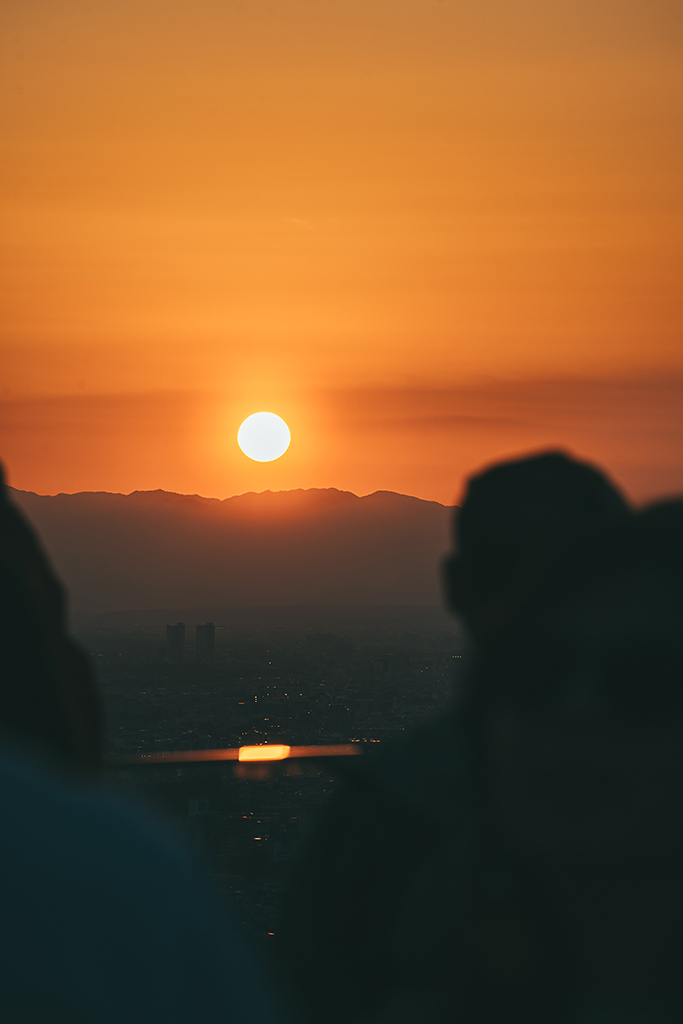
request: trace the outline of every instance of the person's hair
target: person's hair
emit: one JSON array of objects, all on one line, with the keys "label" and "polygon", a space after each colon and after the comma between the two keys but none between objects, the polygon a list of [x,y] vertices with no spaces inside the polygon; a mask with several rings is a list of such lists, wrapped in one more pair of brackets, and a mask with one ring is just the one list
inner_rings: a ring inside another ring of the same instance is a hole
[{"label": "person's hair", "polygon": [[87,658],[67,633],[64,591],[51,568],[34,532],[9,499],[0,468],[0,668],[2,681],[0,685],[0,729],[14,738],[30,742],[73,766],[94,769],[100,761],[102,738],[102,716],[99,696]]},{"label": "person's hair", "polygon": [[454,554],[445,564],[447,600],[452,608],[463,616],[477,640],[486,640],[502,631],[520,613],[553,573],[630,518],[629,508],[622,496],[600,471],[561,452],[549,452],[493,466],[469,480],[462,507],[456,511],[454,521]]}]

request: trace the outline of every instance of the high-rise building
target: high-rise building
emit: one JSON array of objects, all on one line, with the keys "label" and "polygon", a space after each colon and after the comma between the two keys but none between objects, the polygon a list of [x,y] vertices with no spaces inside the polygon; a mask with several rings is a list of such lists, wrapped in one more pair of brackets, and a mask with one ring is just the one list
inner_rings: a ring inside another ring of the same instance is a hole
[{"label": "high-rise building", "polygon": [[215,650],[215,627],[212,621],[202,625],[198,624],[196,627],[196,654],[198,658],[214,656]]},{"label": "high-rise building", "polygon": [[185,624],[181,622],[172,625],[166,625],[166,646],[167,656],[175,660],[182,660],[185,652]]}]

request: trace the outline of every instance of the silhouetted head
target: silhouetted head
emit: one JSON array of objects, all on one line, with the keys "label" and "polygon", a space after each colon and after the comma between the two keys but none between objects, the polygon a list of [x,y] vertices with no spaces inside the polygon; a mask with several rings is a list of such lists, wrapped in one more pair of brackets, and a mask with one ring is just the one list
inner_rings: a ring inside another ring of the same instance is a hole
[{"label": "silhouetted head", "polygon": [[0,468],[0,662],[2,674],[0,688],[0,730],[38,746],[74,767],[94,769],[100,761],[102,728],[100,703],[87,658],[66,632],[64,593],[34,533],[9,500]]},{"label": "silhouetted head", "polygon": [[446,597],[450,608],[463,617],[475,641],[481,646],[498,639],[530,602],[554,572],[628,520],[630,511],[621,495],[599,470],[559,452],[550,452],[497,465],[470,479],[461,509],[456,510],[454,536],[455,553],[444,564]]}]

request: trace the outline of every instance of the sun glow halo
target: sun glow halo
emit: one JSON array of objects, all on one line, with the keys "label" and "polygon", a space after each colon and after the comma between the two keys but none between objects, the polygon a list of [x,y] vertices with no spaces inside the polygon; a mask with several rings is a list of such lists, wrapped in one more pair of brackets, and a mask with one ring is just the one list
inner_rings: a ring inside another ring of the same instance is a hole
[{"label": "sun glow halo", "polygon": [[254,461],[265,462],[276,460],[286,452],[290,444],[291,436],[290,430],[283,419],[275,414],[268,412],[259,412],[251,415],[244,420],[238,431],[237,438],[239,447],[246,456]]}]

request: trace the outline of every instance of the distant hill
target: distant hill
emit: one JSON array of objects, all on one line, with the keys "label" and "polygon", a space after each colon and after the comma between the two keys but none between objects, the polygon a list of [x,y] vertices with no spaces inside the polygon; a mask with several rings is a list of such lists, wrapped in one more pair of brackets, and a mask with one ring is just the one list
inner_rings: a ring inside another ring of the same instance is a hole
[{"label": "distant hill", "polygon": [[137,609],[315,605],[435,605],[440,603],[439,562],[448,546],[452,508],[385,490],[363,497],[335,488],[252,493],[221,500],[158,491],[136,491],[129,495],[95,492],[47,496],[11,489],[12,497],[34,524],[70,594],[72,608],[79,613]]}]

